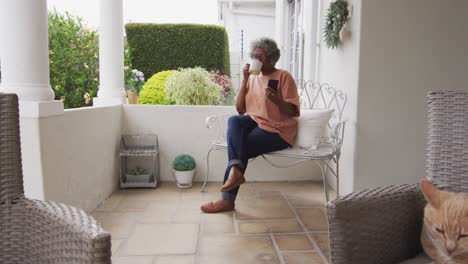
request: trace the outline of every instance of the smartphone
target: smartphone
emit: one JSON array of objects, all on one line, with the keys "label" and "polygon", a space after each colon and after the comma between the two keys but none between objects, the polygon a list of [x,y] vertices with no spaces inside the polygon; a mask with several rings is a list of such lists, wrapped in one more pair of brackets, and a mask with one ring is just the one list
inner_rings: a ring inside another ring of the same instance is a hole
[{"label": "smartphone", "polygon": [[275,91],[277,91],[278,87],[278,85],[279,81],[277,80],[269,80],[268,83],[268,87],[274,90]]}]

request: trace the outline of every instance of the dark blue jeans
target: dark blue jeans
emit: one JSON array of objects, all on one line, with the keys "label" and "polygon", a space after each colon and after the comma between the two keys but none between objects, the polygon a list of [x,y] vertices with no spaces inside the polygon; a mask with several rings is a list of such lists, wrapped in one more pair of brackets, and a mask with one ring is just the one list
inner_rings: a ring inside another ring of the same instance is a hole
[{"label": "dark blue jeans", "polygon": [[[243,173],[245,173],[249,159],[267,153],[284,149],[290,145],[276,133],[269,132],[260,128],[256,122],[248,115],[237,115],[229,118],[228,123],[227,135],[228,155],[229,162],[224,177],[224,183],[226,182],[229,176],[230,170],[233,165],[237,165]],[[222,192],[222,198],[226,200],[235,200],[239,189],[239,186],[227,192]]]}]

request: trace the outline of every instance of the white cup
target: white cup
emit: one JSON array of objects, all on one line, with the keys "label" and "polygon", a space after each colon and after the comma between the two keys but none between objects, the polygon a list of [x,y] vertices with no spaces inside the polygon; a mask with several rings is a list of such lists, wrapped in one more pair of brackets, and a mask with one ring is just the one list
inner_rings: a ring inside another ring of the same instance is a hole
[{"label": "white cup", "polygon": [[249,72],[254,75],[258,75],[260,72],[262,66],[262,62],[257,59],[252,59],[251,64],[250,62]]}]

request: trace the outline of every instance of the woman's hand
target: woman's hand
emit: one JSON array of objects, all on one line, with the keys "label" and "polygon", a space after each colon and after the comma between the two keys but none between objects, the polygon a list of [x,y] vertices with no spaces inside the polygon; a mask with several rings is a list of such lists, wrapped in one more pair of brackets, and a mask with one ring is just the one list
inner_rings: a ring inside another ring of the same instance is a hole
[{"label": "woman's hand", "polygon": [[265,90],[265,94],[267,98],[273,102],[274,104],[278,106],[280,111],[288,115],[293,116],[298,116],[298,108],[293,104],[282,100],[276,91],[268,87]]},{"label": "woman's hand", "polygon": [[244,80],[248,80],[248,79],[250,75],[249,68],[250,70],[250,64],[247,63],[244,67],[243,70],[243,74]]},{"label": "woman's hand", "polygon": [[277,92],[271,88],[269,87],[268,86],[265,90],[265,96],[274,103],[278,105],[281,101],[281,100]]}]

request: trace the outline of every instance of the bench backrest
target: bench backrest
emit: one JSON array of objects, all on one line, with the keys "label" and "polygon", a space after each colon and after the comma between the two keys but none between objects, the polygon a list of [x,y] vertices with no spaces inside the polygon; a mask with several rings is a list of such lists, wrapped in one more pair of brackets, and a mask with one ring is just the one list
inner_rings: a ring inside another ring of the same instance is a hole
[{"label": "bench backrest", "polygon": [[347,96],[344,92],[333,87],[326,83],[322,83],[310,81],[299,80],[297,82],[298,92],[300,97],[300,101],[301,109],[335,109],[332,117],[329,123],[329,126],[342,120],[343,112],[347,102]]}]

